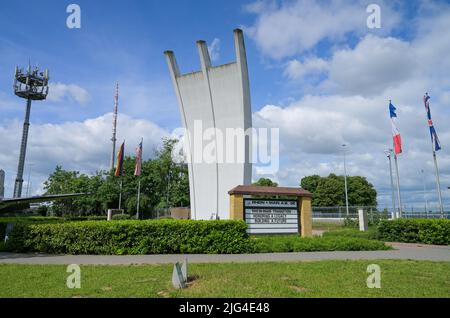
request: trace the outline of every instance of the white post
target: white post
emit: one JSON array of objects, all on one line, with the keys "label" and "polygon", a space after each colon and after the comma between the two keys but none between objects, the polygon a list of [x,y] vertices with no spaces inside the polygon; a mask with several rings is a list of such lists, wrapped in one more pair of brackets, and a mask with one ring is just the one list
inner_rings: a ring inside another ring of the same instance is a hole
[{"label": "white post", "polygon": [[346,164],[346,144],[343,144],[342,147],[343,147],[344,157],[344,174],[345,190],[346,208],[346,215],[349,216],[349,211],[348,198],[347,181]]},{"label": "white post", "polygon": [[367,231],[368,229],[368,222],[367,213],[366,211],[362,209],[358,209],[359,225],[360,232],[361,231]]}]

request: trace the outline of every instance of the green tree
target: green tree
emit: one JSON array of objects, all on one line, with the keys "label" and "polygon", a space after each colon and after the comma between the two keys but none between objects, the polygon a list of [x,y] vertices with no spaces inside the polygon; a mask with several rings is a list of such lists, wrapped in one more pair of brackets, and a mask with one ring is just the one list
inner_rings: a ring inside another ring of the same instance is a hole
[{"label": "green tree", "polygon": [[61,166],[57,166],[54,171],[44,183],[45,194],[83,193],[89,193],[90,195],[81,197],[56,200],[52,204],[51,209],[52,213],[58,216],[66,214],[76,214],[81,215],[98,214],[102,209],[102,204],[101,199],[97,194],[98,188],[102,186],[103,181],[101,172],[96,173],[94,176],[88,176],[77,171],[65,171]]},{"label": "green tree", "polygon": [[[312,193],[312,204],[315,206],[345,206],[345,183],[344,176],[338,176],[334,174],[331,174],[326,177],[321,177],[317,175],[308,176],[303,178],[300,183],[302,187]],[[372,184],[368,182],[366,178],[361,176],[347,176],[348,188],[348,200],[350,206],[377,206],[377,193]]]},{"label": "green tree", "polygon": [[253,185],[260,186],[264,186],[277,187],[278,185],[279,184],[273,181],[269,178],[260,178],[259,180],[253,183]]},{"label": "green tree", "polygon": [[318,186],[318,185],[322,178],[318,175],[310,175],[312,176],[308,176],[301,179],[300,186],[304,189],[312,193],[314,193],[316,190]]},{"label": "green tree", "polygon": [[55,170],[44,184],[47,194],[76,193],[91,193],[90,196],[55,201],[52,207],[53,213],[57,215],[72,214],[84,215],[89,214],[104,214],[108,208],[117,208],[119,203],[120,184],[122,181],[122,207],[131,215],[135,215],[137,208],[137,196],[138,182],[141,181],[141,190],[140,211],[147,215],[155,208],[182,206],[189,206],[189,182],[187,165],[183,161],[175,163],[173,154],[177,141],[173,139],[164,139],[161,147],[155,150],[153,158],[142,162],[142,172],[140,177],[134,176],[135,162],[135,157],[125,156],[123,164],[123,177],[114,177],[114,171],[101,171],[92,176],[81,174],[77,171],[64,171],[61,166],[57,166]]}]

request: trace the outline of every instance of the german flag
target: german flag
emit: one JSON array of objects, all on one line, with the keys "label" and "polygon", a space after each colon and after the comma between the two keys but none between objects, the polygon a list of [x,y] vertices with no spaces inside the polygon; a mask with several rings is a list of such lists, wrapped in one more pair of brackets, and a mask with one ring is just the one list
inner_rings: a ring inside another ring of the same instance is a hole
[{"label": "german flag", "polygon": [[121,146],[117,155],[117,165],[115,170],[115,174],[114,174],[116,177],[124,175],[123,174],[123,169],[124,151],[124,147],[125,141],[124,141]]}]

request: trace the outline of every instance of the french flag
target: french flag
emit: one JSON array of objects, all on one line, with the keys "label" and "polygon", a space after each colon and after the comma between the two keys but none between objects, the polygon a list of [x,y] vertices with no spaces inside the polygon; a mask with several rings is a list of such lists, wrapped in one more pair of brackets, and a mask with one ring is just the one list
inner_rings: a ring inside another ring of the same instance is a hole
[{"label": "french flag", "polygon": [[396,108],[390,101],[389,103],[389,107],[391,122],[393,138],[394,151],[396,155],[402,153],[402,149],[400,132],[398,130],[396,126],[396,118],[397,120]]}]

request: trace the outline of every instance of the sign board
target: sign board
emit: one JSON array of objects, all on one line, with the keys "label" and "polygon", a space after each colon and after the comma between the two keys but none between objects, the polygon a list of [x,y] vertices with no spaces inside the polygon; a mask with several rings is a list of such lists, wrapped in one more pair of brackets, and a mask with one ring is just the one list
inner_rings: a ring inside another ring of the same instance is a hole
[{"label": "sign board", "polygon": [[248,226],[248,234],[280,234],[299,233],[299,225],[298,204],[298,200],[284,200],[262,199],[244,199],[244,218]]}]

